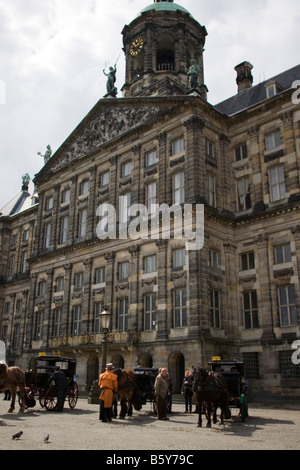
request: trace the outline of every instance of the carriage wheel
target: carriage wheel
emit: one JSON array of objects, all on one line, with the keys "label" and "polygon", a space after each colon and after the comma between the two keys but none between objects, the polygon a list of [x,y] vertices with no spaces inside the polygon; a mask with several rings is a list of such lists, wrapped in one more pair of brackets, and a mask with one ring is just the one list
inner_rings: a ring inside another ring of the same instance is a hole
[{"label": "carriage wheel", "polygon": [[45,407],[45,391],[46,393],[45,389],[40,389],[39,392],[39,402],[41,407]]},{"label": "carriage wheel", "polygon": [[76,382],[75,381],[72,387],[70,387],[68,400],[69,402],[69,407],[72,409],[74,409],[77,403],[78,397],[78,386]]},{"label": "carriage wheel", "polygon": [[44,405],[48,412],[49,411],[53,411],[56,409],[57,403],[57,391],[55,387],[52,387],[48,389],[45,395]]}]

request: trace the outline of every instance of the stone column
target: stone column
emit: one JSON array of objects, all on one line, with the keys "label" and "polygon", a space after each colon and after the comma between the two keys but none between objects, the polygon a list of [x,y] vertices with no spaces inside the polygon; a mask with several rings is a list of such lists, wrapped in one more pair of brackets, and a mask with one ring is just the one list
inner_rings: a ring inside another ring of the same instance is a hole
[{"label": "stone column", "polygon": [[138,336],[139,314],[139,295],[140,291],[139,278],[139,261],[140,245],[134,245],[128,249],[131,256],[130,271],[130,281],[129,290],[130,294],[129,319],[129,329],[128,327],[130,337],[129,339],[133,340],[137,340]]},{"label": "stone column", "polygon": [[[259,137],[259,126],[254,126],[248,129],[249,142],[248,149],[248,158],[249,164],[252,169],[252,181],[251,202],[254,212],[265,210],[264,197],[263,185],[262,174],[262,163],[260,154]],[[236,210],[236,208],[233,209]]]},{"label": "stone column", "polygon": [[205,198],[205,189],[207,185],[205,179],[206,175],[205,166],[205,144],[202,132],[204,127],[204,121],[200,116],[196,115],[184,122],[186,129],[186,146],[185,157],[186,161],[185,172],[185,199],[186,203],[204,202]]},{"label": "stone column", "polygon": [[90,318],[93,314],[93,312],[90,312],[91,287],[92,265],[93,261],[92,258],[89,258],[85,260],[84,259],[83,263],[85,267],[84,276],[84,290],[82,306],[82,311],[83,315],[82,322],[82,334],[85,333],[85,334],[90,332],[89,326]]},{"label": "stone column", "polygon": [[47,323],[43,325],[47,332],[45,340],[43,337],[43,342],[45,341],[47,348],[49,345],[49,341],[51,337],[51,321],[52,317],[51,312],[52,312],[51,307],[52,303],[53,287],[53,282],[54,270],[53,268],[49,268],[46,272],[47,276],[46,286],[45,307],[45,314],[46,318],[44,319],[44,323]]},{"label": "stone column", "polygon": [[114,301],[114,270],[115,252],[107,252],[104,256],[107,263],[106,268],[106,278],[105,276],[106,282],[105,288],[104,303],[104,308],[109,310],[112,315],[111,323],[111,327],[113,330],[116,329],[116,307]]},{"label": "stone column", "polygon": [[272,341],[275,339],[274,330],[274,322],[272,304],[272,297],[270,275],[269,248],[268,244],[269,240],[264,234],[260,234],[254,237],[257,247],[257,252],[259,265],[258,269],[259,275],[259,290],[257,293],[259,309],[259,326],[263,328],[261,341]]},{"label": "stone column", "polygon": [[168,337],[168,297],[167,293],[168,285],[167,279],[168,267],[168,240],[160,240],[156,242],[158,249],[157,260],[158,268],[157,266],[158,274],[158,282],[157,305],[157,324],[158,328],[157,333],[157,339],[164,339]]},{"label": "stone column", "polygon": [[69,333],[70,328],[69,319],[70,313],[71,291],[71,284],[72,268],[72,264],[68,263],[63,266],[64,270],[65,270],[64,283],[64,299],[62,309],[62,334],[63,334],[67,337]]}]

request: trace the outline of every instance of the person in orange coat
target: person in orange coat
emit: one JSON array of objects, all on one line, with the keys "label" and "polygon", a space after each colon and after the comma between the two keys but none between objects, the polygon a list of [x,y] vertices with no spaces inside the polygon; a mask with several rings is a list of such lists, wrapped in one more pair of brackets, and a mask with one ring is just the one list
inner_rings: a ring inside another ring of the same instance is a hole
[{"label": "person in orange coat", "polygon": [[100,413],[99,418],[104,422],[108,422],[112,420],[112,407],[114,394],[117,393],[118,385],[117,375],[113,371],[113,364],[110,363],[106,365],[106,371],[100,375],[98,384],[100,389],[100,397],[99,395],[100,403]]}]

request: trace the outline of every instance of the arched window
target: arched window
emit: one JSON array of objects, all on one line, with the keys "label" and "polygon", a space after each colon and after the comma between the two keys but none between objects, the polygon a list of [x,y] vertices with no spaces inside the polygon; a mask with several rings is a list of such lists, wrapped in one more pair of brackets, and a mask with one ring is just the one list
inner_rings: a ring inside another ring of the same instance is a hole
[{"label": "arched window", "polygon": [[175,60],[174,43],[174,39],[168,34],[163,34],[158,38],[157,49],[157,71],[170,71],[175,70]]}]

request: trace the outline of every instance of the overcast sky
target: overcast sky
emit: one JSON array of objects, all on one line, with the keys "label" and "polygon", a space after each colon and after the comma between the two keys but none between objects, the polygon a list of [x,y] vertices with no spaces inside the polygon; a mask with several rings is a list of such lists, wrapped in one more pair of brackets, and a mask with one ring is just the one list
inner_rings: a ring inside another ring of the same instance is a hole
[{"label": "overcast sky", "polygon": [[[45,153],[46,147],[50,143],[54,153],[106,91],[106,79],[102,71],[105,65],[113,65],[119,56],[117,77],[118,97],[123,97],[120,90],[125,81],[125,71],[121,32],[125,24],[129,24],[143,8],[151,4],[152,0],[0,0],[0,41],[1,47],[0,74],[0,160],[1,164],[0,209],[21,190],[22,175],[28,172],[32,180],[43,166],[43,160],[36,152]],[[186,8],[198,22],[206,27],[208,34],[204,56],[205,82],[209,90],[208,101],[215,104],[235,94],[236,88],[234,66],[247,59],[253,64],[254,85],[294,66],[299,64],[300,26],[300,0],[206,0],[177,0],[178,4]],[[29,191],[33,192],[32,182]]]}]

